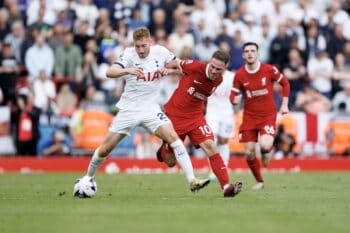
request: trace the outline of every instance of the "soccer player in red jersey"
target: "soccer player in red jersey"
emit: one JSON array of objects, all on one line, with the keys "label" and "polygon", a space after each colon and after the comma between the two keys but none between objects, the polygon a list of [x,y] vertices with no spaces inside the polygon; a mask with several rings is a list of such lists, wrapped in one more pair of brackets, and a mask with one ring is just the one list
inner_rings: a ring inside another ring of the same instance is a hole
[{"label": "soccer player in red jersey", "polygon": [[269,158],[269,154],[272,148],[275,135],[276,135],[276,123],[277,111],[273,97],[273,85],[275,81],[282,86],[282,103],[280,109],[280,114],[286,114],[289,112],[288,105],[288,98],[290,90],[290,86],[287,78],[283,76],[275,66],[267,64],[262,64],[258,59],[258,45],[253,42],[248,42],[243,45],[243,57],[245,61],[245,65],[236,72],[230,97],[232,103],[237,104],[236,96],[242,94],[244,99],[243,120],[239,130],[239,140],[244,143],[247,163],[255,178],[257,183],[253,187],[254,191],[264,188],[264,181],[260,169],[260,165],[255,153],[255,146],[258,141],[261,150],[263,166],[268,166]]},{"label": "soccer player in red jersey", "polygon": [[[211,60],[207,63],[192,60],[180,61],[175,61],[166,67],[171,69],[164,69],[162,74],[181,74],[182,77],[177,88],[169,100],[164,106],[165,112],[174,125],[175,131],[183,141],[187,135],[192,144],[198,148],[202,148],[209,158],[210,165],[219,182],[224,192],[224,197],[233,197],[241,191],[242,187],[242,182],[237,182],[234,184],[230,184],[227,168],[224,163],[214,142],[214,136],[210,127],[206,122],[204,114],[205,102],[210,95],[214,92],[217,86],[221,83],[223,79],[222,75],[226,68],[230,58],[228,53],[221,51],[216,51],[212,56]],[[169,145],[164,142],[162,147],[158,150],[157,157],[160,162],[164,161],[170,168],[176,164],[176,160]]]}]

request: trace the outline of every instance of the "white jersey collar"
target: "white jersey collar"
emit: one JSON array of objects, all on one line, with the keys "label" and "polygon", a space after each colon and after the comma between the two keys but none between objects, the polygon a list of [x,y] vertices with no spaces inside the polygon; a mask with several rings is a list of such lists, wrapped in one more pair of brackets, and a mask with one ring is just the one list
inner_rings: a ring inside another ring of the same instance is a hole
[{"label": "white jersey collar", "polygon": [[258,64],[256,68],[257,69],[251,70],[249,70],[247,66],[248,65],[245,65],[245,69],[247,73],[253,74],[257,72],[260,68],[261,64],[259,61]]}]

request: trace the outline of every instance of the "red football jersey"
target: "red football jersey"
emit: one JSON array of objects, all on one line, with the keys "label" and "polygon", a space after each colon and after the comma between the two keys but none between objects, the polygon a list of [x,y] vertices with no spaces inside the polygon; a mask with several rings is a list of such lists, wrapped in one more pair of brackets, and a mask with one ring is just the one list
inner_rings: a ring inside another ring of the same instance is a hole
[{"label": "red football jersey", "polygon": [[288,97],[289,93],[289,84],[287,79],[280,73],[276,67],[268,64],[261,64],[260,62],[260,66],[255,73],[248,72],[245,66],[242,67],[236,72],[233,84],[231,95],[231,100],[239,93],[243,94],[244,98],[244,113],[254,115],[254,117],[264,117],[272,114],[276,114],[277,112],[273,96],[273,82],[277,82],[281,84],[283,88],[283,95]]},{"label": "red football jersey", "polygon": [[208,70],[208,64],[199,61],[189,60],[185,61],[181,61],[180,64],[183,74],[178,86],[169,100],[164,106],[166,113],[179,116],[186,118],[192,118],[196,116],[203,115],[203,110],[205,102],[209,96],[213,93],[218,85],[222,82],[223,78],[222,75],[214,80],[210,80],[207,74]]}]

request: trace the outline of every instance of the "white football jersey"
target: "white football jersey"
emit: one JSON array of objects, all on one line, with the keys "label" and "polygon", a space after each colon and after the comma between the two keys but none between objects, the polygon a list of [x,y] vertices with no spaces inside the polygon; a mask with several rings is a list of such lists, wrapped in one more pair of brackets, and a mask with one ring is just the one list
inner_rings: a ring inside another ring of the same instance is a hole
[{"label": "white football jersey", "polygon": [[213,94],[208,98],[207,105],[207,115],[216,115],[217,118],[229,118],[231,119],[233,115],[233,107],[230,101],[230,95],[233,83],[234,75],[234,73],[230,71],[226,70],[223,75],[223,82],[218,86]]},{"label": "white football jersey", "polygon": [[132,109],[149,108],[153,104],[157,104],[159,96],[160,76],[158,69],[163,68],[169,62],[177,58],[174,54],[164,47],[159,45],[152,45],[150,48],[150,54],[145,58],[140,58],[137,53],[134,47],[126,48],[123,54],[117,60],[115,63],[118,64],[124,68],[137,67],[142,67],[144,75],[141,77],[133,75],[126,75],[123,77],[126,81],[123,94],[116,106],[120,109]]}]

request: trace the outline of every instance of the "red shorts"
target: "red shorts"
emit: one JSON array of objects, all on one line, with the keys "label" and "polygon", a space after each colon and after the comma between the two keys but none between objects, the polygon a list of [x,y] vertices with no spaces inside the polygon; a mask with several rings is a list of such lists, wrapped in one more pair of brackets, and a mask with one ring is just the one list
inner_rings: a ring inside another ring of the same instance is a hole
[{"label": "red shorts", "polygon": [[195,146],[197,149],[201,143],[209,139],[214,140],[214,135],[212,130],[205,120],[204,116],[200,116],[191,118],[192,119],[187,119],[171,116],[171,114],[167,114],[168,117],[171,121],[173,125],[176,132],[183,141],[187,135],[188,136],[193,146]]},{"label": "red shorts", "polygon": [[253,116],[247,114],[243,116],[243,119],[241,127],[240,125],[239,136],[239,141],[244,143],[245,142],[257,142],[258,140],[258,136],[260,135],[267,134],[272,136],[275,137],[276,133],[276,114],[271,114],[270,116],[262,118],[257,118]]}]

